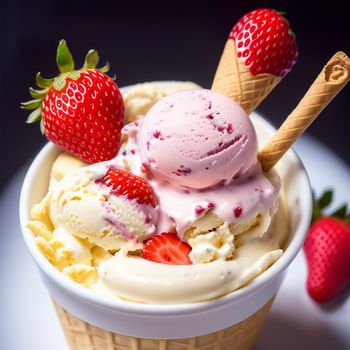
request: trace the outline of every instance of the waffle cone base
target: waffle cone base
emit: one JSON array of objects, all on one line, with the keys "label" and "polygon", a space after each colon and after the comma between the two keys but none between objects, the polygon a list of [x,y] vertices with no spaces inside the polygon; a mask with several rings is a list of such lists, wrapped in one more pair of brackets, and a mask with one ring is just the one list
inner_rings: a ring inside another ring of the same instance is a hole
[{"label": "waffle cone base", "polygon": [[235,44],[233,40],[229,39],[227,41],[218,66],[212,85],[212,90],[228,96],[234,100],[249,114],[260,104],[276,85],[280,82],[281,78],[275,76],[270,74],[260,74],[255,76],[250,73],[249,69],[242,60],[237,58]]},{"label": "waffle cone base", "polygon": [[148,339],[131,337],[115,333],[96,327],[77,318],[65,310],[54,301],[55,308],[71,350],[174,350],[246,350],[251,349],[255,342],[264,321],[265,317],[271,306],[273,298],[263,306],[263,307],[246,319],[226,329],[205,335],[190,338],[178,339]]}]

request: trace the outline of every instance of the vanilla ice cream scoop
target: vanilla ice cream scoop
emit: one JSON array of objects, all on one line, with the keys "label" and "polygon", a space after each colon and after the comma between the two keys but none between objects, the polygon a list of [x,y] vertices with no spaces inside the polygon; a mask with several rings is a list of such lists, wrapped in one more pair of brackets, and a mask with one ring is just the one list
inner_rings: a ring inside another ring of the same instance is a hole
[{"label": "vanilla ice cream scoop", "polygon": [[149,110],[142,122],[138,139],[138,147],[141,159],[154,175],[167,180],[174,184],[195,188],[204,188],[215,185],[222,181],[227,183],[234,177],[243,173],[256,163],[257,155],[257,140],[254,128],[246,113],[236,102],[225,96],[210,90],[199,89],[180,92],[168,96],[162,99]]},{"label": "vanilla ice cream scoop", "polygon": [[155,224],[158,218],[158,212],[156,208],[146,204],[140,204],[134,199],[130,200],[127,196],[119,195],[99,181],[108,171],[108,167],[103,165],[94,165],[79,169],[65,176],[57,185],[53,191],[50,203],[50,218],[55,228],[62,228],[73,235],[82,238],[86,238],[92,243],[109,250],[120,249],[124,244],[141,242],[155,232]]}]

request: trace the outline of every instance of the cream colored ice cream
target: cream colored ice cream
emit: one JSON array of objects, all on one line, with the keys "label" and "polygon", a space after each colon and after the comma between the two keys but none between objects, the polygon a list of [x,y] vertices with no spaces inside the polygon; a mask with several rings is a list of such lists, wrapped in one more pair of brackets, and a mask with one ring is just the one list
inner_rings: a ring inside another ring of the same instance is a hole
[{"label": "cream colored ice cream", "polygon": [[65,152],[62,152],[57,158],[53,165],[51,170],[50,179],[49,190],[55,187],[59,181],[63,179],[67,174],[75,170],[88,165],[89,164],[85,163],[79,159],[76,158],[70,154]]},{"label": "cream colored ice cream", "polygon": [[[268,180],[258,166],[254,166],[243,176],[234,180],[228,187],[217,187],[198,191],[189,196],[187,190],[156,181],[144,166],[140,158],[137,141],[139,129],[142,122],[142,117],[122,129],[124,141],[117,157],[109,162],[88,167],[63,153],[53,164],[49,194],[31,211],[32,220],[27,224],[35,235],[38,246],[51,263],[59,269],[64,275],[94,292],[112,297],[147,303],[172,303],[193,302],[214,298],[234,290],[248,283],[274,263],[283,253],[282,247],[288,234],[287,213],[278,175],[272,171]],[[112,196],[96,181],[105,174],[110,164],[146,178],[155,190],[161,208],[158,221],[156,212],[152,214],[152,221],[145,223],[144,213],[123,198]],[[146,260],[139,256],[143,238],[165,231],[175,232],[193,248],[190,254],[192,265],[185,266],[165,265]],[[142,84],[134,89],[135,99],[130,92],[127,102],[135,116],[147,112],[147,107],[136,97],[139,92],[142,97]],[[127,231],[120,231],[120,225],[115,225],[115,219],[122,222]],[[164,97],[172,89],[168,86],[162,93]],[[146,85],[144,91],[151,89],[153,85]],[[241,197],[248,191],[251,195]]]},{"label": "cream colored ice cream", "polygon": [[141,115],[146,114],[151,107],[162,98],[176,92],[185,90],[201,88],[197,84],[190,82],[154,82],[152,83],[144,83],[138,84],[128,90],[123,96],[124,100],[125,112],[125,122],[129,123],[137,119]]},{"label": "cream colored ice cream", "polygon": [[108,250],[117,250],[130,241],[136,244],[154,234],[156,229],[155,224],[158,218],[158,210],[150,205],[139,205],[135,201],[130,200],[123,196],[112,195],[103,185],[99,184],[96,180],[103,177],[108,170],[108,166],[99,164],[76,170],[63,178],[53,190],[50,202],[50,211],[49,213],[51,221],[56,228],[62,228],[73,235],[81,238],[85,238],[91,243]]},{"label": "cream colored ice cream", "polygon": [[39,247],[46,257],[60,270],[62,270],[66,267],[71,265],[76,264],[90,265],[92,257],[90,250],[83,242],[79,240],[63,229],[59,228],[54,230],[51,237],[44,237],[40,236],[36,237],[36,242]]}]

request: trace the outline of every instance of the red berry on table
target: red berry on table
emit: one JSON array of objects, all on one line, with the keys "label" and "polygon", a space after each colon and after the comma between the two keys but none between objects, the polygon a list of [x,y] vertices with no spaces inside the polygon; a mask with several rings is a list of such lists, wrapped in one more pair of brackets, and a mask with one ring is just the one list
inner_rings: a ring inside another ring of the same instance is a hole
[{"label": "red berry on table", "polygon": [[131,173],[131,172],[111,166],[108,170],[105,176],[99,181],[108,187],[112,189],[115,194],[121,196],[127,196],[128,200],[136,199],[139,204],[148,204],[155,208],[157,205],[157,200],[153,190],[147,180]]},{"label": "red berry on table", "polygon": [[[322,209],[330,203],[325,205],[318,206],[314,209],[315,217],[315,221],[311,226],[308,235],[304,244],[304,250],[308,266],[307,289],[310,296],[316,301],[321,303],[330,301],[339,294],[342,290],[350,281],[350,225],[347,218],[345,220],[346,208],[345,206],[331,216],[316,218],[322,214]],[[338,214],[341,218],[334,216]],[[331,196],[328,191],[328,197]],[[320,204],[320,201],[315,202]],[[326,197],[324,195],[321,199]]]},{"label": "red berry on table", "polygon": [[148,260],[159,263],[175,265],[187,265],[191,264],[191,259],[190,261],[189,255],[191,251],[191,247],[185,242],[180,240],[175,234],[171,233],[163,233],[158,235],[154,236],[146,241],[143,248],[143,257]]},{"label": "red berry on table", "polygon": [[242,58],[249,69],[252,75],[268,73],[279,77],[283,77],[291,70],[297,59],[298,51],[294,35],[290,28],[288,21],[279,13],[275,10],[263,8],[251,11],[242,17],[233,28],[228,38],[235,41],[238,58]]},{"label": "red berry on table", "polygon": [[96,68],[99,59],[98,54],[95,50],[90,50],[86,57],[83,68],[74,71],[74,61],[65,41],[61,39],[57,51],[57,64],[61,74],[57,77],[52,79],[43,79],[39,72],[36,79],[38,85],[43,90],[35,90],[30,87],[30,93],[34,100],[22,104],[23,109],[34,109],[27,119],[27,123],[41,122],[41,130],[53,143],[84,161],[88,163],[94,163],[111,159],[116,155],[119,148],[121,131],[124,120],[124,105],[122,96],[115,82],[105,74],[109,68],[108,64],[100,69]]}]

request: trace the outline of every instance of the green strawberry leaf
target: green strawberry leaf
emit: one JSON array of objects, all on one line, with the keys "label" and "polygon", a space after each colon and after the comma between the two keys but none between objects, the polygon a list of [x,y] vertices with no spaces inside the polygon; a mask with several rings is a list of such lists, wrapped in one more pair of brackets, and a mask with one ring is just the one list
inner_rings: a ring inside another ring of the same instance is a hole
[{"label": "green strawberry leaf", "polygon": [[345,219],[347,214],[347,204],[346,204],[342,206],[329,216],[331,216],[336,217],[341,219]]},{"label": "green strawberry leaf", "polygon": [[37,99],[42,99],[46,94],[48,90],[49,89],[37,90],[36,90],[31,87],[29,88],[29,92],[32,98]]},{"label": "green strawberry leaf", "polygon": [[67,46],[66,42],[63,38],[59,43],[57,50],[56,60],[58,68],[61,73],[66,73],[70,71],[74,70],[74,61],[70,51]]},{"label": "green strawberry leaf", "polygon": [[333,193],[332,190],[326,190],[318,199],[314,191],[312,191],[313,209],[312,218],[312,222],[313,222],[317,219],[324,216],[323,209],[324,209],[329,206],[329,205],[332,201],[333,197]]},{"label": "green strawberry leaf", "polygon": [[29,124],[37,122],[41,119],[42,115],[42,111],[40,107],[31,112],[26,121],[27,124]]},{"label": "green strawberry leaf", "polygon": [[108,60],[105,65],[106,66],[104,66],[98,69],[103,73],[107,73],[109,71],[110,67]]},{"label": "green strawberry leaf", "polygon": [[43,118],[41,118],[40,123],[40,130],[42,135],[45,135],[45,129],[44,125]]},{"label": "green strawberry leaf", "polygon": [[31,100],[26,102],[22,102],[21,104],[21,108],[24,109],[30,110],[35,109],[41,106],[42,102],[42,100],[40,99],[34,99],[36,100]]},{"label": "green strawberry leaf", "polygon": [[333,198],[333,192],[330,190],[327,191],[326,190],[318,201],[320,209],[323,209],[327,207],[331,202]]},{"label": "green strawberry leaf", "polygon": [[87,55],[86,55],[84,64],[83,69],[95,69],[97,65],[99,60],[99,56],[97,51],[95,50],[90,50]]},{"label": "green strawberry leaf", "polygon": [[54,81],[54,79],[46,79],[42,77],[40,72],[38,72],[36,76],[36,82],[39,87],[44,88],[49,88]]}]

